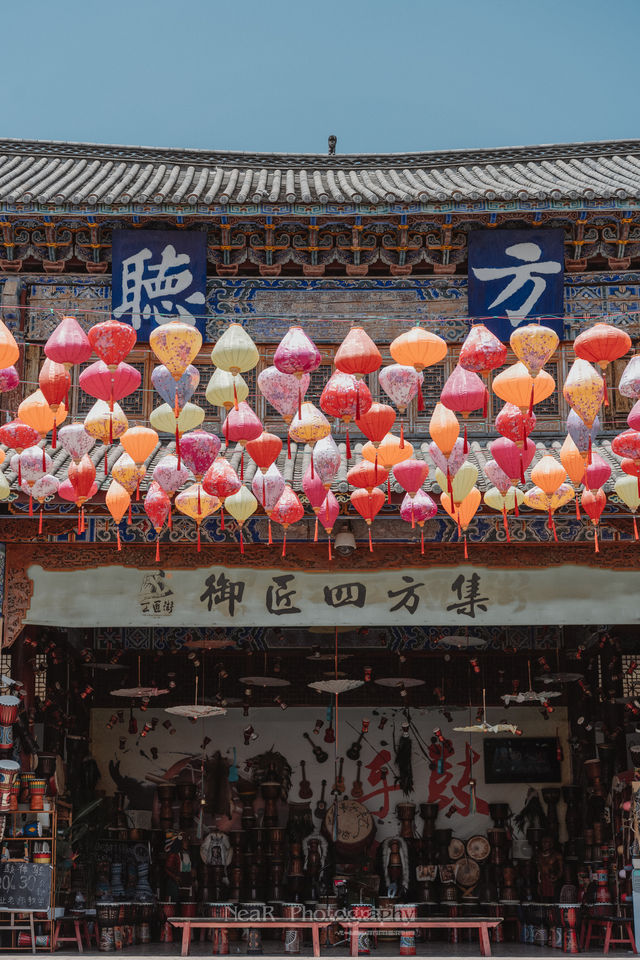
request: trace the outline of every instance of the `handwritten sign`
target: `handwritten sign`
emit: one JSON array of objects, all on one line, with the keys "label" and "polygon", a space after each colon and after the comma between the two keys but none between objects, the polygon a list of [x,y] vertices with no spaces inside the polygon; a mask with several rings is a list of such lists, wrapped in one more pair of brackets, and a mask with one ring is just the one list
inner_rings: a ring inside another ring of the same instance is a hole
[{"label": "handwritten sign", "polygon": [[52,868],[48,865],[41,865],[24,862],[0,862],[0,912],[30,911],[45,911],[49,909],[50,903],[52,875]]}]

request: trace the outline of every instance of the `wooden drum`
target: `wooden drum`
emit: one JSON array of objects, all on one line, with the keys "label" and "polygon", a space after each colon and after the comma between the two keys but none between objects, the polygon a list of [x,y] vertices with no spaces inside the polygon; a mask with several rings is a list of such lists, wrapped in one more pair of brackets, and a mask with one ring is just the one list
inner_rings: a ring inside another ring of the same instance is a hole
[{"label": "wooden drum", "polygon": [[[370,812],[364,805],[349,797],[343,797],[334,804],[330,805],[323,822],[322,831],[328,840],[333,843],[337,855],[347,862],[358,860],[368,848],[375,834],[375,822]],[[336,823],[334,826],[334,814],[337,810]]]}]

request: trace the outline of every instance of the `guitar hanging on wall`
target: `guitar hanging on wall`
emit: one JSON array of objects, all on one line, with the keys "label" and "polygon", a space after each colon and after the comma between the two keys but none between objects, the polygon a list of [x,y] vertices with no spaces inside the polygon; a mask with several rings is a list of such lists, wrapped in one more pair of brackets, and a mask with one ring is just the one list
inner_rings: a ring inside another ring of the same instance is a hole
[{"label": "guitar hanging on wall", "polygon": [[361,779],[361,773],[362,761],[358,760],[357,763],[357,769],[356,778],[353,783],[351,790],[351,796],[355,799],[360,799],[364,794],[363,785]]},{"label": "guitar hanging on wall", "polygon": [[303,759],[300,763],[301,769],[301,777],[298,794],[301,799],[306,800],[312,797],[313,793],[309,780],[306,777],[306,773],[305,769],[306,763]]},{"label": "guitar hanging on wall", "polygon": [[318,763],[321,764],[327,761],[329,757],[327,752],[317,745],[313,743],[309,734],[305,731],[303,734],[304,738],[309,742],[315,758]]}]

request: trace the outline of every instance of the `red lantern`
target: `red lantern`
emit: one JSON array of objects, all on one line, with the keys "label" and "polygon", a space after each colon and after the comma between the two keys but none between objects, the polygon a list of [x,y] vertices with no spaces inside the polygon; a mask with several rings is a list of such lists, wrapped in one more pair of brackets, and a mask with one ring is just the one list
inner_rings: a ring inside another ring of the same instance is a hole
[{"label": "red lantern", "polygon": [[226,498],[238,492],[242,484],[235,471],[224,458],[218,457],[211,465],[204,476],[202,484],[204,490],[209,494],[218,498],[221,503],[221,529],[225,530],[224,519],[224,502]]},{"label": "red lantern", "polygon": [[90,343],[97,356],[110,368],[114,369],[124,360],[135,345],[137,338],[136,332],[130,325],[112,318],[104,322],[96,324],[89,329],[87,336]]},{"label": "red lantern", "polygon": [[640,431],[630,429],[621,433],[614,438],[611,443],[611,449],[615,455],[636,460],[640,460]]},{"label": "red lantern", "polygon": [[241,401],[238,405],[231,408],[223,423],[223,432],[227,449],[231,443],[239,443],[242,447],[242,452],[240,466],[240,479],[244,480],[244,448],[246,443],[252,440],[256,440],[263,432],[263,425],[258,417],[246,401]]},{"label": "red lantern", "polygon": [[524,413],[519,407],[512,403],[507,402],[498,414],[495,421],[495,428],[500,434],[518,444],[522,444],[535,427],[536,423],[536,417],[535,413]]},{"label": "red lantern", "polygon": [[400,485],[412,498],[421,488],[429,474],[429,467],[425,462],[414,459],[409,459],[394,466],[393,471],[396,480]]},{"label": "red lantern", "polygon": [[391,406],[384,404],[374,402],[366,413],[362,414],[356,421],[357,426],[361,431],[371,442],[376,449],[390,430],[395,422],[396,416],[395,412]]},{"label": "red lantern", "polygon": [[271,520],[282,525],[284,529],[282,556],[286,556],[286,545],[287,531],[290,526],[300,521],[304,515],[304,509],[298,497],[288,484],[284,489],[271,514]]},{"label": "red lantern", "polygon": [[377,464],[366,461],[362,461],[347,472],[347,480],[350,485],[359,488],[364,489],[370,492],[380,484],[384,483],[387,479],[388,475],[388,471]]},{"label": "red lantern", "polygon": [[372,405],[372,398],[368,386],[361,380],[356,379],[355,375],[338,370],[334,372],[325,385],[320,398],[320,406],[325,414],[339,419],[346,424],[346,451],[347,459],[351,459],[351,451],[348,425],[353,419],[357,420],[369,411]]},{"label": "red lantern", "polygon": [[362,327],[353,327],[349,332],[335,354],[334,363],[336,369],[344,373],[351,374],[359,379],[377,370],[381,366],[382,360],[380,352],[373,341]]},{"label": "red lantern", "polygon": [[[19,455],[24,450],[39,443],[39,433],[33,428],[24,423],[17,419],[0,426],[0,442],[9,448],[15,450]],[[19,470],[18,481],[18,485],[22,484],[21,472]]]},{"label": "red lantern", "polygon": [[483,324],[477,324],[472,326],[461,348],[458,361],[460,366],[469,371],[485,376],[491,371],[504,364],[507,354],[507,347]]},{"label": "red lantern", "polygon": [[[39,384],[41,392],[55,417],[60,404],[67,402],[68,393],[71,385],[71,377],[64,366],[46,358],[39,373]],[[52,449],[56,449],[56,431],[57,425],[54,420],[52,439]]]},{"label": "red lantern", "polygon": [[318,539],[318,515],[327,497],[327,492],[322,481],[315,471],[312,474],[310,465],[305,472],[302,483],[303,491],[316,517],[314,539],[315,543]]},{"label": "red lantern", "polygon": [[91,343],[78,322],[74,317],[64,317],[48,339],[44,347],[44,351],[47,357],[57,363],[63,364],[68,370],[71,366],[84,363],[90,358],[92,351]]},{"label": "red lantern", "polygon": [[589,517],[594,527],[594,536],[595,552],[599,553],[599,548],[597,530],[597,526],[603,511],[606,505],[606,496],[602,488],[595,491],[586,490],[582,493],[581,500],[582,507],[584,511]]},{"label": "red lantern", "polygon": [[371,524],[383,506],[386,498],[384,493],[380,489],[376,487],[370,493],[364,489],[358,489],[352,492],[350,496],[351,501],[354,507],[366,522],[369,529],[369,546],[370,552],[373,552],[371,529]]},{"label": "red lantern", "polygon": [[596,452],[592,452],[592,458],[584,473],[583,481],[586,489],[592,491],[602,487],[609,479],[611,475],[611,466]]},{"label": "red lantern", "polygon": [[[477,374],[464,368],[458,364],[448,378],[443,387],[440,400],[444,406],[456,413],[461,413],[465,419],[475,410],[482,408],[484,418],[487,413],[487,406],[488,392],[483,382]],[[467,429],[465,424],[464,443],[464,453],[468,453]]]},{"label": "red lantern", "polygon": [[160,561],[159,544],[159,535],[165,523],[171,512],[171,502],[167,494],[158,483],[152,482],[144,499],[144,509],[152,524],[156,532],[156,562]]},{"label": "red lantern", "polygon": [[[599,322],[590,328],[582,332],[576,339],[574,343],[574,351],[577,357],[592,363],[598,364],[603,373],[609,364],[625,355],[631,348],[632,344],[631,339],[626,332],[610,324]],[[608,406],[608,398],[605,385],[604,404]]]},{"label": "red lantern", "polygon": [[263,474],[267,472],[268,468],[277,460],[281,452],[283,444],[281,439],[276,435],[266,432],[262,432],[260,436],[246,443],[246,450]]},{"label": "red lantern", "polygon": [[525,471],[533,460],[536,448],[534,443],[530,440],[526,440],[523,447],[506,438],[500,438],[490,443],[489,447],[492,457],[514,484],[525,483]]},{"label": "red lantern", "polygon": [[78,380],[80,388],[91,396],[109,403],[109,407],[112,412],[114,403],[129,395],[139,388],[141,381],[141,374],[135,367],[123,362],[112,368],[102,361],[98,360],[87,367],[80,373]]},{"label": "red lantern", "polygon": [[79,462],[72,461],[69,465],[68,470],[68,478],[75,494],[75,502],[80,508],[80,512],[78,526],[78,534],[82,533],[85,529],[84,516],[84,503],[93,495],[92,492],[96,476],[96,471],[95,466],[88,455],[86,453]]}]

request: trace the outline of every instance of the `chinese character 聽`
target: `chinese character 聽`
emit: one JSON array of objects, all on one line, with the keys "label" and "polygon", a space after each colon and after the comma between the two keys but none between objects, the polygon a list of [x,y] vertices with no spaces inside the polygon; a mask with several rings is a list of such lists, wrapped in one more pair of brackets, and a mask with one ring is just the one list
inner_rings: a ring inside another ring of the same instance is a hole
[{"label": "chinese character \u807d", "polygon": [[205,590],[200,597],[201,602],[207,602],[207,609],[211,612],[213,604],[218,605],[227,602],[229,615],[233,617],[235,613],[235,604],[241,602],[243,596],[245,585],[244,581],[232,581],[221,572],[216,579],[216,574],[210,575],[205,581]]},{"label": "chinese character \u807d", "polygon": [[447,612],[455,611],[459,615],[464,615],[475,619],[476,611],[476,607],[483,612],[487,611],[486,604],[490,598],[480,596],[480,577],[476,572],[470,577],[466,579],[463,575],[458,576],[451,586],[451,590],[457,594],[459,603],[453,603],[447,606]]},{"label": "chinese character \u807d", "polygon": [[507,301],[530,282],[532,286],[531,292],[521,306],[515,310],[506,309],[506,314],[515,328],[519,322],[528,315],[546,290],[547,280],[538,274],[550,275],[559,273],[563,267],[560,262],[552,260],[540,262],[542,251],[539,245],[533,242],[515,243],[505,249],[505,253],[521,263],[506,267],[471,268],[479,281],[488,281],[512,278],[489,306],[490,310]]},{"label": "chinese character \u807d", "polygon": [[154,255],[147,247],[122,261],[122,303],[114,309],[113,314],[117,319],[129,313],[134,330],[140,329],[142,319],[147,320],[153,315],[156,324],[163,324],[175,318],[175,314],[184,322],[195,326],[196,318],[187,306],[204,305],[205,301],[204,294],[200,291],[189,292],[194,280],[193,273],[188,268],[191,258],[187,253],[178,254],[173,244],[167,244],[162,251],[159,265],[148,263]]},{"label": "chinese character \u807d", "polygon": [[366,598],[366,587],[362,584],[358,582],[350,582],[352,583],[340,584],[333,587],[324,586],[324,598],[327,605],[337,608],[349,605],[353,605],[360,608],[364,607]]},{"label": "chinese character \u807d", "polygon": [[410,576],[403,576],[402,579],[408,586],[402,587],[395,591],[387,591],[388,599],[399,598],[396,604],[390,607],[390,613],[405,607],[410,614],[414,614],[418,607],[420,600],[417,590],[420,587],[424,586],[424,583],[418,583]]},{"label": "chinese character \u807d", "polygon": [[296,591],[295,589],[288,589],[289,583],[295,579],[294,575],[288,574],[273,577],[274,584],[268,587],[266,595],[266,604],[268,612],[276,615],[300,613],[300,609],[294,605],[293,601]]}]

